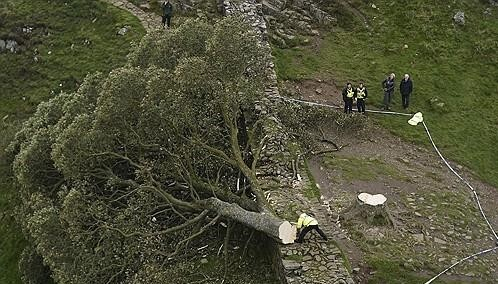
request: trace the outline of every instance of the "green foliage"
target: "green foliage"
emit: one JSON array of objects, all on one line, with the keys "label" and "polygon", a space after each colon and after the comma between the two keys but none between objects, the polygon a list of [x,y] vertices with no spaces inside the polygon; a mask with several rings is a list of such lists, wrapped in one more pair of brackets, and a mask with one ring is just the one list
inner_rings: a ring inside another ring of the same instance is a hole
[{"label": "green foliage", "polygon": [[[62,93],[39,105],[35,114],[26,121],[9,147],[13,160],[13,170],[19,186],[21,225],[57,283],[116,283],[131,282],[144,273],[162,265],[186,243],[194,244],[196,235],[201,235],[204,220],[168,231],[188,219],[200,218],[195,201],[214,196],[228,201],[236,178],[239,146],[236,133],[242,128],[237,122],[242,115],[251,119],[254,102],[263,94],[266,79],[267,54],[246,26],[239,23],[239,18],[226,18],[212,27],[201,21],[190,20],[172,32],[148,34],[134,49],[125,67],[115,69],[107,75],[97,74],[87,76],[75,93]],[[34,265],[32,258],[22,262],[24,268]],[[146,283],[163,283],[164,278],[151,279]],[[195,255],[195,251],[187,251],[187,256]]]},{"label": "green foliage", "polygon": [[19,271],[23,272],[22,279],[23,283],[28,284],[47,284],[53,282],[50,276],[50,271],[48,267],[44,266],[42,257],[36,253],[34,249],[28,246],[27,246],[21,255],[19,262]]},{"label": "green foliage", "polygon": [[299,104],[292,102],[280,101],[277,106],[276,111],[277,116],[280,118],[282,123],[294,134],[300,139],[298,139],[307,149],[312,146],[314,139],[310,139],[314,134],[313,132],[320,128],[330,128],[332,125],[335,130],[339,132],[349,131],[353,128],[358,127],[364,127],[366,121],[364,117],[347,115],[324,108],[317,108],[313,106]]},{"label": "green foliage", "polygon": [[[491,9],[491,16],[482,15],[489,5],[487,1],[457,1],[450,3],[439,1],[408,0],[396,1],[381,0],[374,3],[380,9],[373,9],[370,2],[352,1],[353,5],[368,19],[369,28],[365,27],[356,16],[333,1],[329,1],[327,9],[338,15],[338,27],[331,31],[324,31],[324,36],[317,46],[275,50],[277,72],[280,79],[326,78],[331,76],[339,86],[348,81],[358,82],[363,79],[369,89],[369,104],[380,107],[383,95],[380,83],[386,74],[392,72],[397,74],[394,110],[402,111],[398,89],[399,80],[404,73],[410,73],[415,85],[409,112],[422,111],[438,145],[446,156],[468,166],[487,182],[498,185],[498,178],[496,174],[495,143],[498,139],[497,105],[492,103],[497,100],[498,52],[498,19],[496,9]],[[417,143],[427,143],[427,137],[422,129],[408,126],[405,119],[380,116],[379,121],[394,133]],[[465,11],[466,26],[455,26],[450,18],[459,10]],[[432,104],[431,99],[437,97],[445,105],[441,108]]]},{"label": "green foliage", "polygon": [[[124,11],[108,5],[101,1],[77,0],[70,1],[14,0],[0,1],[0,39],[14,39],[21,44],[21,51],[15,54],[7,53],[0,54],[0,116],[1,120],[0,125],[0,215],[0,283],[21,283],[18,267],[18,260],[26,244],[19,227],[13,217],[19,207],[19,197],[14,190],[10,159],[4,150],[21,127],[22,121],[32,114],[39,102],[46,100],[61,91],[71,92],[76,89],[88,72],[102,71],[106,72],[125,63],[125,57],[130,47],[130,41],[139,40],[144,31],[138,20]],[[123,37],[116,35],[117,28],[124,25],[131,25],[131,30]],[[28,33],[22,31],[22,27],[33,27],[32,31]],[[35,55],[38,61],[34,60]]]}]

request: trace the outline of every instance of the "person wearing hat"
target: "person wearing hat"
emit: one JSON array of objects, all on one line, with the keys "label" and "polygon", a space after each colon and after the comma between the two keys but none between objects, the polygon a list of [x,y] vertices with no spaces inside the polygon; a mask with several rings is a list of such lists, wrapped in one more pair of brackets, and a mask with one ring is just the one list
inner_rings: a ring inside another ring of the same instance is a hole
[{"label": "person wearing hat", "polygon": [[343,88],[342,95],[344,103],[344,113],[352,113],[352,111],[353,101],[355,96],[355,92],[350,82],[349,81],[344,89]]},{"label": "person wearing hat", "polygon": [[169,28],[171,23],[171,19],[173,11],[173,6],[168,0],[162,3],[163,16],[162,14],[162,21],[163,27],[167,27],[166,26]]},{"label": "person wearing hat", "polygon": [[310,216],[305,213],[302,213],[299,217],[298,221],[296,226],[298,230],[300,230],[298,238],[296,241],[298,243],[302,243],[306,234],[312,230],[313,230],[317,231],[320,236],[326,241],[328,240],[326,236],[322,230],[318,227],[318,221],[314,218]]},{"label": "person wearing hat", "polygon": [[365,99],[367,98],[368,94],[367,88],[364,86],[363,82],[360,82],[359,87],[356,88],[355,94],[357,101],[357,105],[358,113],[366,114],[365,113]]},{"label": "person wearing hat", "polygon": [[400,84],[400,91],[402,99],[402,104],[404,109],[408,108],[409,104],[409,99],[411,94],[413,90],[413,84],[409,75],[410,74],[405,74],[403,79]]},{"label": "person wearing hat", "polygon": [[382,86],[384,91],[384,110],[389,110],[392,99],[392,94],[393,96],[395,86],[394,83],[395,75],[396,74],[392,73],[382,82]]}]

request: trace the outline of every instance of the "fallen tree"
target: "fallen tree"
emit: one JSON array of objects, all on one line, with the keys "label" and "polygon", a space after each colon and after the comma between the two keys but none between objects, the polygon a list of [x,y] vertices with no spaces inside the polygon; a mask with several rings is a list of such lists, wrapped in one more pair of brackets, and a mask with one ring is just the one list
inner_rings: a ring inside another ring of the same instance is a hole
[{"label": "fallen tree", "polygon": [[[144,274],[148,264],[160,265],[179,254],[192,241],[199,238],[221,219],[234,221],[264,233],[283,243],[294,242],[295,228],[272,214],[255,173],[261,149],[264,145],[260,127],[262,118],[255,115],[254,103],[263,94],[267,77],[268,53],[238,19],[227,18],[218,22],[214,27],[200,21],[188,21],[174,31],[148,34],[129,56],[126,66],[112,71],[109,75],[97,74],[88,76],[74,94],[60,94],[39,106],[36,113],[25,123],[10,147],[22,205],[20,219],[27,236],[58,283],[131,283],[134,276]],[[242,176],[250,185],[242,190],[236,190],[238,181]]]}]

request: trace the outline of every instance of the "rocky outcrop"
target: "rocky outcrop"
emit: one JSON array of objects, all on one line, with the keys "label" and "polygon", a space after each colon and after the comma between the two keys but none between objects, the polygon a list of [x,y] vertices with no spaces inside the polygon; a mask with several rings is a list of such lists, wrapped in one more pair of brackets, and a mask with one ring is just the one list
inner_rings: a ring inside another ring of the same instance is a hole
[{"label": "rocky outcrop", "polygon": [[0,53],[2,52],[6,52],[17,53],[19,50],[20,52],[20,47],[19,43],[15,40],[9,39],[5,39],[7,40],[0,39]]},{"label": "rocky outcrop", "polygon": [[290,1],[272,0],[264,0],[262,3],[265,19],[270,29],[270,36],[273,42],[277,44],[281,47],[285,47],[289,45],[299,45],[307,42],[301,36],[319,35],[318,26],[326,26],[335,23],[336,19],[326,12],[319,8],[319,6],[310,0],[294,0]]},{"label": "rocky outcrop", "polygon": [[295,0],[290,2],[279,0],[264,0],[260,2],[253,0],[242,1],[234,0],[221,0],[218,4],[218,9],[225,15],[230,15],[242,13],[245,14],[247,20],[250,25],[258,28],[264,37],[268,38],[282,47],[299,43],[299,36],[306,35],[318,35],[317,26],[324,25],[328,25],[337,21],[333,17],[326,12],[322,10],[310,0]]},{"label": "rocky outcrop", "polygon": [[465,25],[465,16],[464,12],[460,11],[458,12],[453,16],[453,21],[454,19],[455,24],[460,25]]}]

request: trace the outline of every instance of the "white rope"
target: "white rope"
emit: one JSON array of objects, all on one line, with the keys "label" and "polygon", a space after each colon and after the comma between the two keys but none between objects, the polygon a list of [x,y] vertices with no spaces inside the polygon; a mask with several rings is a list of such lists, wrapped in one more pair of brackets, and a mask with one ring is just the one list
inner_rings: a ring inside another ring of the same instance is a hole
[{"label": "white rope", "polygon": [[494,251],[498,249],[498,246],[496,246],[496,247],[484,250],[474,254],[461,259],[450,266],[423,284],[429,284],[431,283],[442,275],[444,274],[451,269],[461,263],[473,257],[476,257],[489,252]]},{"label": "white rope", "polygon": [[[424,284],[429,284],[454,267],[463,262],[473,257],[476,257],[486,253],[494,251],[498,249],[498,236],[496,232],[485,214],[480,202],[479,197],[473,186],[454,170],[441,153],[437,147],[427,126],[423,120],[422,123],[432,145],[434,149],[442,160],[450,170],[454,174],[469,188],[471,189],[474,195],[479,210],[481,214],[495,238],[496,243],[496,247],[484,250],[475,254],[468,256],[456,262],[429,280]],[[338,109],[342,109],[341,107],[335,106],[319,103],[284,97],[276,95],[271,96],[287,101],[295,102],[309,105],[314,106],[318,106],[331,108]],[[388,111],[366,110],[367,112],[392,115],[412,116],[413,114]]]},{"label": "white rope", "polygon": [[429,138],[431,142],[433,147],[441,159],[452,172],[471,189],[475,197],[476,202],[480,211],[480,212],[497,241],[498,241],[498,236],[496,232],[490,223],[483,210],[478,196],[477,193],[473,187],[463,178],[456,172],[442,155],[435,144],[427,126],[425,122],[422,122],[422,123]]},{"label": "white rope", "polygon": [[[280,98],[281,99],[287,101],[295,102],[309,105],[314,106],[318,106],[337,109],[343,109],[342,107],[331,105],[302,100],[275,95],[271,95],[270,97]],[[396,115],[411,116],[414,114],[396,112],[390,111],[369,110],[365,111],[367,112],[376,113],[387,114]],[[353,111],[357,112],[357,110],[353,108]]]}]

